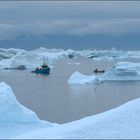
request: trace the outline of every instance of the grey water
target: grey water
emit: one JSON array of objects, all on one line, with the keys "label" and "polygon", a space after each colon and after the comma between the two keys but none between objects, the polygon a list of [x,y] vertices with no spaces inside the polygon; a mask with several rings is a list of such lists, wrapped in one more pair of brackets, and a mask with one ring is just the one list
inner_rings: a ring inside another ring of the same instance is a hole
[{"label": "grey water", "polygon": [[47,76],[41,75],[37,75],[32,73],[28,70],[23,71],[13,70],[0,70],[0,80],[5,82],[11,86],[19,102],[36,113],[40,119],[45,120],[52,122],[59,123],[63,123],[72,121],[80,119],[84,117],[93,115],[109,110],[127,102],[140,97],[140,82],[133,82],[129,81],[125,82],[112,82],[114,81],[109,82],[105,82],[102,84],[73,85],[68,85],[67,82],[71,74],[75,71],[79,71],[84,74],[89,75],[93,74],[93,70],[98,67],[100,70],[105,69],[105,70],[114,65],[118,61],[95,61],[85,58],[81,58],[83,59],[78,59],[60,60],[55,63],[55,68],[51,70],[51,74]]}]

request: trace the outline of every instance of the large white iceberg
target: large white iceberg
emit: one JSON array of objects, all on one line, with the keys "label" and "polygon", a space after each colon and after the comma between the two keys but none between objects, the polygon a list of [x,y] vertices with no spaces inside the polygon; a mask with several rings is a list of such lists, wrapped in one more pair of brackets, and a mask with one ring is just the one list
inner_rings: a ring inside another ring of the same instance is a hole
[{"label": "large white iceberg", "polygon": [[106,73],[100,77],[103,80],[126,80],[124,81],[129,80],[140,80],[140,63],[126,62],[119,62],[112,67],[113,68],[108,69]]},{"label": "large white iceberg", "polygon": [[31,51],[32,54],[37,54],[39,56],[43,57],[48,58],[48,60],[62,59],[71,58],[75,56],[76,55],[77,55],[76,51],[70,49],[66,50],[60,49],[49,49],[42,47],[41,48]]},{"label": "large white iceberg", "polygon": [[9,59],[4,59],[0,61],[0,63],[1,67],[6,68],[17,68],[22,65],[26,67],[25,68],[29,69],[36,68],[34,67],[39,66],[43,64],[43,59],[42,57],[38,57],[38,56],[37,54],[33,54],[28,52],[24,53],[18,52],[20,53],[18,53],[11,58]]},{"label": "large white iceberg", "polygon": [[[61,125],[53,125],[47,122],[41,122],[38,118],[35,113],[21,105],[17,100],[12,90],[8,85],[3,82],[1,83],[0,84],[0,138],[3,139],[9,138],[26,139],[62,139],[92,139],[97,138],[112,139],[139,139],[140,137],[140,132],[139,134],[140,126],[140,99],[136,99],[125,104],[121,106],[106,112],[102,113],[89,117],[84,118],[80,120],[68,123]],[[48,127],[48,126],[52,126],[53,127]]]},{"label": "large white iceberg", "polygon": [[0,85],[0,139],[5,139],[17,136],[25,133],[30,132],[34,130],[44,128],[52,126],[52,124],[46,121],[41,121],[34,112],[20,104],[16,98],[13,92],[13,91],[10,86],[3,82],[1,82]]},{"label": "large white iceberg", "polygon": [[80,73],[81,72],[77,72],[77,71],[72,74],[68,80],[67,84],[89,84],[102,83],[102,81],[129,81],[136,80],[134,81],[140,80],[140,63],[126,62],[118,62],[118,63],[113,66],[113,67],[108,69],[104,74],[100,75],[94,75],[94,74],[90,76],[85,75]]},{"label": "large white iceberg", "polygon": [[87,84],[96,83],[100,83],[101,81],[97,78],[98,77],[94,75],[88,76],[87,76],[77,71],[73,73],[68,80],[68,82],[66,83],[71,84]]},{"label": "large white iceberg", "polygon": [[21,49],[17,49],[11,48],[8,49],[0,48],[0,60],[4,59],[8,59],[12,57],[18,53],[21,52],[21,53],[25,53],[26,51]]},{"label": "large white iceberg", "polygon": [[24,139],[26,138],[31,139],[29,138],[35,139],[33,138],[42,139],[98,139],[96,138],[103,139],[139,139],[140,137],[140,132],[139,134],[140,126],[140,99],[136,99],[134,100],[129,102],[119,107],[106,112],[102,113],[89,117],[76,121],[56,126],[49,128],[40,129],[30,133],[16,137],[16,138],[20,138]]},{"label": "large white iceberg", "polygon": [[49,49],[41,47],[41,48],[31,51],[26,51],[18,49],[0,49],[0,68],[2,69],[7,68],[14,69],[20,67],[18,66],[23,66],[28,69],[31,69],[41,65],[44,63],[47,63],[52,69],[55,61],[59,59],[64,59],[73,58],[76,54],[76,52],[70,49],[65,51],[66,50],[58,49]]},{"label": "large white iceberg", "polygon": [[125,58],[128,56],[124,57],[123,53],[124,54],[126,54],[126,52],[119,50],[88,50],[90,51],[85,51],[87,52],[83,55],[85,55],[89,58],[91,58],[97,60],[106,60],[104,59],[109,60],[113,60]]},{"label": "large white iceberg", "polygon": [[6,83],[2,82],[0,84],[0,124],[3,123],[30,123],[28,122],[33,123],[38,122],[39,120],[36,114],[32,111],[26,108],[18,102],[13,92],[13,91],[10,86],[9,87]]},{"label": "large white iceberg", "polygon": [[117,60],[132,59],[140,59],[140,51],[125,51],[113,49],[109,50],[85,50],[80,52],[81,55],[86,57],[91,58],[94,60]]},{"label": "large white iceberg", "polygon": [[70,49],[66,50],[60,49],[49,49],[41,47],[41,48],[34,50],[30,51],[26,51],[21,49],[12,49],[14,48],[6,49],[0,48],[0,68],[17,68],[17,67],[22,65],[26,67],[27,69],[29,68],[33,68],[40,65],[41,62],[41,65],[44,61],[47,62],[50,67],[52,67],[54,66],[54,62],[59,59],[79,58],[83,57],[82,58],[86,57],[91,58],[97,60],[114,60],[133,59],[140,59],[140,51],[130,51],[114,50],[116,49],[110,50],[89,50],[75,51]]}]

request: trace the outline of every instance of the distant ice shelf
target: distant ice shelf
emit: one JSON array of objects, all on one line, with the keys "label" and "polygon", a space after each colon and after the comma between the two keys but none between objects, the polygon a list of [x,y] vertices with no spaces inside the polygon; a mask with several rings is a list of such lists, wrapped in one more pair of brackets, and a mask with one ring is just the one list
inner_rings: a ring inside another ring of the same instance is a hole
[{"label": "distant ice shelf", "polygon": [[69,59],[85,58],[89,58],[95,60],[118,60],[120,61],[126,59],[140,59],[140,51],[131,51],[113,50],[89,50],[75,51],[70,49],[66,50],[60,49],[49,49],[41,47],[42,48],[35,49],[37,50],[28,51],[20,49],[12,49],[14,48],[6,49],[0,48],[0,69],[9,68],[16,68],[22,65],[26,67],[26,69],[31,69],[37,66],[43,65],[42,64],[43,62],[47,62],[50,67],[53,68],[54,64],[55,61],[61,59]]}]

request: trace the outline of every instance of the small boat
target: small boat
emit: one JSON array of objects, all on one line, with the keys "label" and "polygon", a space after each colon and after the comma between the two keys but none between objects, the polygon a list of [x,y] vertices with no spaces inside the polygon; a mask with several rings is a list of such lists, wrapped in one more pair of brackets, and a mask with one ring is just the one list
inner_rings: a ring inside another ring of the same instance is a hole
[{"label": "small boat", "polygon": [[50,67],[48,67],[48,65],[44,63],[41,67],[42,68],[38,68],[38,67],[33,71],[32,72],[32,73],[41,74],[48,74],[46,75],[50,74]]},{"label": "small boat", "polygon": [[106,71],[104,70],[98,70],[97,67],[94,71],[94,73],[104,73]]}]

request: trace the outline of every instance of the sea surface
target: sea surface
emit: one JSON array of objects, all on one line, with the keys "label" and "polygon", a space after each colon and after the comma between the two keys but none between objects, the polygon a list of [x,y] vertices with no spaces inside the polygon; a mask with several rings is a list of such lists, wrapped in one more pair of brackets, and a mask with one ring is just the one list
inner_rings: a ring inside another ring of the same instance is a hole
[{"label": "sea surface", "polygon": [[[83,58],[79,58],[81,59],[60,60],[55,63],[55,68],[51,70],[51,74],[49,76],[39,75],[30,72],[30,70],[21,71],[15,70],[0,70],[0,81],[3,81],[10,85],[14,91],[15,94],[20,103],[37,113],[38,117],[43,120],[46,120],[52,122],[59,123],[63,123],[72,121],[76,120],[99,113],[109,110],[116,107],[129,101],[140,97],[140,82],[129,81],[125,82],[118,81],[118,82],[113,81],[107,82],[100,84],[73,85],[68,85],[67,82],[71,74],[76,71],[79,71],[84,74],[89,75],[93,74],[93,69],[97,68],[101,70],[105,69],[106,70],[117,62],[117,60],[115,61],[100,60],[94,61],[91,59]],[[135,59],[131,61],[136,61]]]}]

